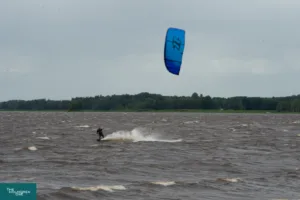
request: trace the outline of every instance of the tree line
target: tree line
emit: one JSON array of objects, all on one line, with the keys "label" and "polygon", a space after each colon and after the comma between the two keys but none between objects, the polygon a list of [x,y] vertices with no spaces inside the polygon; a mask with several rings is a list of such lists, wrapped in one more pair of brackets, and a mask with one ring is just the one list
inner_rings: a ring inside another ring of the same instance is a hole
[{"label": "tree line", "polygon": [[167,110],[206,110],[259,110],[285,112],[300,112],[300,95],[296,95],[284,97],[252,97],[240,96],[225,98],[200,95],[195,92],[190,96],[166,96],[158,94],[153,94],[145,92],[133,95],[128,94],[118,95],[112,95],[104,96],[100,95],[92,97],[76,97],[69,100],[49,100],[45,99],[25,100],[11,100],[0,103],[0,110],[55,110],[78,111],[83,110],[106,111],[127,111],[125,110],[140,111]]}]

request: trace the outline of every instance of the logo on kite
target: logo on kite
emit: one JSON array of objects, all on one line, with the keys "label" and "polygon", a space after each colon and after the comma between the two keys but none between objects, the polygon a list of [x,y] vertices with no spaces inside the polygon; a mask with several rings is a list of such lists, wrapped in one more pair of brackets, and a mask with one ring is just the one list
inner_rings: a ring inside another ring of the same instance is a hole
[{"label": "logo on kite", "polygon": [[165,39],[164,52],[164,60],[166,69],[171,73],[175,75],[179,75],[181,67],[183,55],[185,44],[185,31],[181,29],[175,28],[169,28],[167,31]]},{"label": "logo on kite", "polygon": [[179,37],[177,37],[173,36],[172,45],[173,49],[175,49],[179,51],[180,51],[181,43],[181,41]]}]

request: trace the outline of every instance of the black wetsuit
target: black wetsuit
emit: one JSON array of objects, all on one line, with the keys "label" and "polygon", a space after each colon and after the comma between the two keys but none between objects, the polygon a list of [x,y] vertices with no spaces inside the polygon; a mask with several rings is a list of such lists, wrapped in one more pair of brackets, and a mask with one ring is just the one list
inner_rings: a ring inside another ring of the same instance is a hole
[{"label": "black wetsuit", "polygon": [[100,141],[102,136],[103,139],[104,137],[104,136],[101,128],[100,127],[97,131],[97,133],[99,136],[98,142],[99,141]]}]

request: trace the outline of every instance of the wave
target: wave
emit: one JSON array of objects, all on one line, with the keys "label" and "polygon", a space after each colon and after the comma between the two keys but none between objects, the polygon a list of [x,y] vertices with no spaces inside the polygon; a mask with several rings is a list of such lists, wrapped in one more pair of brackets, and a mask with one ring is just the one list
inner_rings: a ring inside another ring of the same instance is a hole
[{"label": "wave", "polygon": [[81,125],[77,126],[74,127],[78,128],[89,128],[91,126],[87,125]]},{"label": "wave", "polygon": [[28,146],[28,150],[32,151],[36,151],[38,149],[34,146],[30,146],[29,148]]},{"label": "wave", "polygon": [[50,138],[46,136],[41,136],[43,137],[36,137],[39,139],[45,140],[49,140]]},{"label": "wave", "polygon": [[175,181],[156,181],[154,182],[150,182],[153,184],[166,186],[170,186],[175,184]]},{"label": "wave", "polygon": [[110,192],[114,192],[116,190],[126,190],[126,188],[122,185],[110,185],[112,186],[106,185],[99,185],[99,186],[83,187],[73,187],[71,188],[75,190],[88,191],[93,191],[104,190]]}]

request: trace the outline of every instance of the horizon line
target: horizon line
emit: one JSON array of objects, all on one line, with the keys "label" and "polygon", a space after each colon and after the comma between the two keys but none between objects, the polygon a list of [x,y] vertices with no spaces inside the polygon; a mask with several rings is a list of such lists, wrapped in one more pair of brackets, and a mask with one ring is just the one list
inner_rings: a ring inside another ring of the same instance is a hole
[{"label": "horizon line", "polygon": [[230,96],[226,97],[218,96],[205,95],[201,93],[195,92],[194,92],[190,95],[175,95],[177,94],[170,95],[166,95],[158,93],[152,92],[140,92],[138,93],[132,93],[114,94],[104,95],[100,94],[91,96],[77,96],[66,99],[63,98],[54,100],[54,99],[44,97],[40,98],[34,98],[27,100],[20,98],[15,98],[8,100],[0,101],[0,103],[4,102],[13,101],[28,101],[41,100],[60,101],[72,101],[72,99],[81,98],[88,98],[103,97],[122,96],[128,95],[131,96],[135,96],[143,94],[156,95],[158,95],[164,97],[192,97],[192,95],[196,93],[198,96],[199,97],[202,95],[204,97],[208,96],[212,98],[221,98],[225,99],[241,97],[252,98],[282,98],[295,97],[299,96],[300,98],[300,93],[298,94],[289,95],[285,96],[256,96],[238,95]]}]

